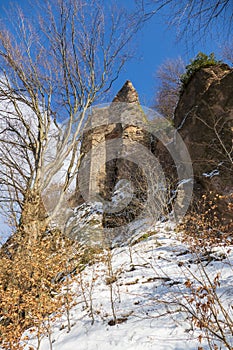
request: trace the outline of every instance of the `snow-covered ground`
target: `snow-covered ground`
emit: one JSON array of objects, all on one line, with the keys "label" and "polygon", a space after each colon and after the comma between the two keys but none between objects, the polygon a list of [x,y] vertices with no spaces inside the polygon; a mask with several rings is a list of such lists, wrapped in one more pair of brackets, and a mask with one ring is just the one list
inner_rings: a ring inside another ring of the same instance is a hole
[{"label": "snow-covered ground", "polygon": [[[207,342],[204,338],[201,344],[197,341],[202,332],[194,328],[190,317],[179,304],[187,304],[186,296],[191,294],[186,281],[192,279],[191,273],[203,280],[203,265],[209,279],[213,281],[218,272],[220,285],[217,289],[218,295],[222,303],[232,317],[233,291],[233,255],[232,246],[220,246],[213,248],[208,257],[204,256],[201,264],[197,262],[197,256],[190,253],[186,244],[181,242],[179,235],[175,231],[175,225],[170,222],[158,223],[146,231],[137,230],[129,244],[112,249],[108,255],[111,261],[112,272],[109,276],[109,265],[105,259],[85,268],[72,284],[72,288],[75,293],[75,305],[71,310],[71,331],[67,332],[67,319],[65,313],[52,324],[51,331],[52,348],[50,347],[48,335],[44,335],[39,350],[107,350],[111,349],[142,350],[179,350],[186,349],[193,350],[201,346],[205,349],[209,349]],[[37,349],[37,339],[28,331],[24,335],[30,338],[22,342],[26,349]],[[233,347],[233,338],[229,336],[229,341]],[[115,313],[116,319],[115,325],[113,313]]]}]

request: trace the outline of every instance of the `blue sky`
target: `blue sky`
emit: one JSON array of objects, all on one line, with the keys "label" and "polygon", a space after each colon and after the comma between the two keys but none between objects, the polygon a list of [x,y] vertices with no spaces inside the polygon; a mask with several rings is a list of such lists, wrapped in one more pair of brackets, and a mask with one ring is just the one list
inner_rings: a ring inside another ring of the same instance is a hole
[{"label": "blue sky", "polygon": [[[180,56],[187,63],[200,51],[208,54],[214,51],[218,57],[219,48],[220,50],[219,38],[216,36],[209,38],[202,42],[197,42],[192,48],[192,40],[189,44],[185,39],[176,43],[176,27],[168,28],[165,22],[166,20],[166,11],[163,15],[159,13],[153,17],[150,21],[146,23],[142,31],[137,36],[135,40],[137,48],[134,59],[127,63],[119,79],[115,84],[113,88],[114,95],[121,87],[127,79],[131,80],[138,91],[140,97],[141,103],[148,106],[148,107],[152,105],[158,82],[155,77],[157,68],[168,59],[176,58]],[[25,11],[29,13],[31,8],[30,4],[30,0],[0,0],[0,12],[4,7],[8,8],[10,1],[14,4],[19,4]],[[121,3],[128,8],[132,7],[133,0],[117,0],[117,2]]]},{"label": "blue sky", "polygon": [[177,41],[177,28],[175,27],[169,28],[165,21],[165,17],[160,14],[156,14],[145,26],[137,38],[138,44],[137,56],[127,64],[118,84],[122,84],[124,80],[128,79],[132,81],[139,93],[141,101],[144,105],[151,106],[158,82],[156,79],[156,71],[160,65],[164,63],[168,59],[178,58],[180,56],[188,64],[191,58],[195,57],[198,52],[203,52],[207,54],[214,52],[218,58],[221,50],[221,42],[217,33],[214,33],[205,39],[195,42],[191,37],[189,43],[185,38],[181,41]]}]

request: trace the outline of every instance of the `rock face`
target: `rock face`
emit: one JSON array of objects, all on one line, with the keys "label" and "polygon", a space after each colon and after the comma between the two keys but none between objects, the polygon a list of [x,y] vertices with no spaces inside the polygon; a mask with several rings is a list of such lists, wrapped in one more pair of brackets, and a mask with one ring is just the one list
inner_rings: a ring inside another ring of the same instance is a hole
[{"label": "rock face", "polygon": [[175,111],[174,122],[175,127],[179,132],[187,147],[192,160],[195,180],[195,186],[194,197],[196,201],[200,195],[209,193],[220,195],[224,197],[218,207],[219,215],[231,220],[233,216],[232,212],[229,208],[229,203],[232,199],[233,191],[233,70],[224,64],[201,69],[194,74],[181,95],[179,102]]}]

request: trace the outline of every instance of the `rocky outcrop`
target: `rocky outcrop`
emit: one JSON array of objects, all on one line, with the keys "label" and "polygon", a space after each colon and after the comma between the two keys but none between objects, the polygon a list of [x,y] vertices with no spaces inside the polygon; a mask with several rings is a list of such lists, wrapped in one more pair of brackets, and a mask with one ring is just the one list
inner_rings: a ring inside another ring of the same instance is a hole
[{"label": "rocky outcrop", "polygon": [[177,107],[175,111],[174,122],[175,127],[183,139],[188,149],[192,162],[195,180],[195,187],[194,194],[195,202],[203,194],[222,195],[222,200],[217,209],[220,216],[231,220],[233,216],[232,212],[229,208],[230,198],[233,194],[233,70],[224,64],[220,64],[206,68],[202,68],[193,75],[181,95]]},{"label": "rocky outcrop", "polygon": [[[111,228],[120,227],[140,216],[144,204],[148,198],[148,188],[146,176],[147,166],[140,166],[134,156],[134,145],[138,143],[154,155],[162,169],[167,182],[166,191],[171,190],[172,196],[180,207],[184,206],[185,199],[182,191],[176,191],[181,181],[184,188],[190,179],[179,169],[186,168],[182,162],[183,156],[178,154],[185,151],[181,148],[175,151],[178,141],[177,131],[182,138],[188,150],[190,156],[194,174],[194,188],[192,209],[196,203],[196,207],[200,211],[199,201],[203,195],[211,194],[212,198],[217,195],[221,198],[215,211],[221,220],[228,223],[232,223],[233,171],[233,71],[225,63],[206,68],[202,68],[193,75],[181,95],[175,111],[174,120],[174,125],[164,129],[159,123],[164,123],[164,119],[153,121],[144,120],[145,115],[140,106],[138,95],[131,82],[127,81],[114,99],[110,108],[97,110],[93,116],[88,120],[86,129],[84,131],[81,149],[83,160],[80,165],[86,170],[77,183],[75,207],[86,201],[98,201],[99,196],[107,202],[103,204],[100,222],[103,228]],[[122,210],[114,212],[108,212],[105,208],[118,202],[119,198],[123,200]],[[153,130],[157,128],[158,132],[149,132],[145,122],[152,126]],[[126,116],[135,114],[135,123]],[[159,134],[165,130],[165,136],[160,139]],[[80,195],[80,186],[85,189]],[[153,197],[154,203],[159,197]],[[170,199],[171,209],[174,204]],[[81,198],[84,193],[86,198]],[[71,230],[73,222],[71,218]],[[131,155],[127,159],[126,155]]]}]

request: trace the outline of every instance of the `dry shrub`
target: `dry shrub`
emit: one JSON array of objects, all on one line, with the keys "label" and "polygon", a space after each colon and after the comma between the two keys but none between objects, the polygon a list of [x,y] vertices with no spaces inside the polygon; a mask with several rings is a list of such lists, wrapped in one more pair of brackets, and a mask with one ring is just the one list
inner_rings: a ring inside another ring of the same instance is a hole
[{"label": "dry shrub", "polygon": [[[185,217],[182,223],[179,227],[183,234],[183,240],[195,251],[197,247],[200,249],[206,249],[218,244],[225,245],[229,245],[233,243],[233,237],[232,233],[233,229],[233,194],[223,196],[218,194],[209,193],[208,196],[204,194],[196,205],[190,211]],[[220,213],[218,208],[223,205],[224,201],[225,211]]]},{"label": "dry shrub", "polygon": [[[215,350],[222,349],[222,346],[227,349],[232,350],[233,308],[231,301],[226,300],[221,288],[221,269],[211,276],[207,267],[212,260],[222,260],[221,267],[226,263],[228,267],[233,268],[231,261],[227,257],[233,243],[232,227],[232,202],[233,198],[232,194],[224,196],[211,193],[208,196],[204,194],[195,209],[185,217],[184,221],[180,227],[182,234],[183,241],[186,242],[193,257],[192,262],[197,264],[194,270],[188,265],[183,264],[186,280],[185,285],[188,291],[183,296],[185,301],[182,304],[183,309],[187,312],[194,328],[200,330],[199,342],[202,343],[203,339],[207,340],[209,348]],[[225,247],[224,251],[227,251],[223,255],[217,256],[212,256],[213,248],[217,246]],[[224,213],[221,209],[221,216],[219,209],[223,204],[227,207]],[[200,345],[199,350],[204,349]]]},{"label": "dry shrub", "polygon": [[202,270],[201,278],[196,275],[192,275],[193,279],[192,281],[188,279],[185,284],[189,293],[185,297],[187,303],[183,304],[183,306],[189,315],[194,328],[198,329],[200,332],[198,339],[201,345],[203,339],[206,339],[208,343],[209,349],[217,350],[222,349],[222,345],[226,349],[232,350],[233,320],[232,306],[226,305],[222,297],[222,293],[219,293],[220,287],[220,275],[218,272],[213,279],[210,279],[203,264],[200,269]]},{"label": "dry shrub", "polygon": [[73,304],[69,296],[66,287],[66,294],[62,293],[63,280],[63,276],[76,268],[77,258],[71,258],[74,254],[72,243],[66,238],[62,238],[56,233],[52,240],[49,236],[28,245],[29,240],[21,236],[17,250],[11,251],[11,247],[8,251],[8,255],[1,255],[0,274],[0,342],[3,349],[19,350],[24,348],[20,344],[20,339],[24,331],[32,326],[36,330],[38,340],[47,330],[47,326],[45,321],[49,319],[49,315],[52,315],[52,320],[60,315],[60,312],[69,299],[69,308]]}]

